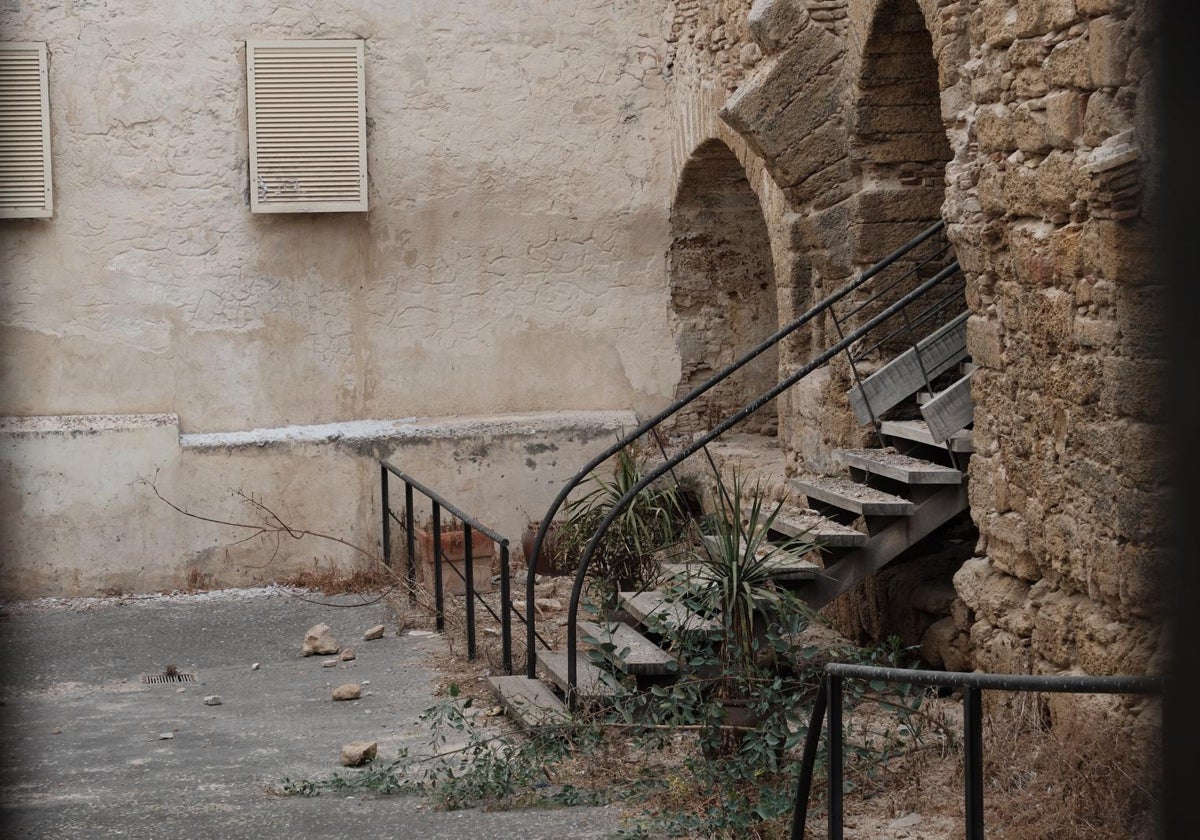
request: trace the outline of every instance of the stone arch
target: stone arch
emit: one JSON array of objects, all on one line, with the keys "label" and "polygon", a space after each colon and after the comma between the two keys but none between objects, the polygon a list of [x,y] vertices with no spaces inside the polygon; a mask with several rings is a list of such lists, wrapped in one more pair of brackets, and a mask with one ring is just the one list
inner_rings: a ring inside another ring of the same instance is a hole
[{"label": "stone arch", "polygon": [[860,185],[851,222],[854,244],[853,261],[858,268],[875,263],[940,217],[945,195],[945,169],[954,156],[941,115],[941,89],[932,36],[917,0],[880,0],[871,14],[852,86],[848,112],[850,168]]},{"label": "stone arch", "polygon": [[[722,140],[710,139],[698,145],[683,168],[671,210],[668,267],[673,318],[682,371],[676,395],[681,396],[772,334],[778,327],[778,307],[770,235],[759,200],[734,152]],[[676,432],[686,433],[709,428],[778,382],[778,354],[773,348],[708,393],[677,419]],[[746,420],[739,430],[774,436],[778,430],[778,411],[768,406]]]}]

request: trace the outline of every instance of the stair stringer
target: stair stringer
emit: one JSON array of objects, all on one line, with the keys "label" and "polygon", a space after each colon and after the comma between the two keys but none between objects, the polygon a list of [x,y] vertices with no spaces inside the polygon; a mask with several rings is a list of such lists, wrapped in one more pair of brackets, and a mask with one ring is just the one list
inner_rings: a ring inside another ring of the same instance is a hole
[{"label": "stair stringer", "polygon": [[906,550],[966,509],[969,503],[966,481],[956,485],[942,485],[919,503],[909,516],[888,517],[891,521],[872,533],[865,546],[848,550],[833,562],[826,565],[821,575],[796,588],[796,593],[811,607],[818,610],[878,571]]}]

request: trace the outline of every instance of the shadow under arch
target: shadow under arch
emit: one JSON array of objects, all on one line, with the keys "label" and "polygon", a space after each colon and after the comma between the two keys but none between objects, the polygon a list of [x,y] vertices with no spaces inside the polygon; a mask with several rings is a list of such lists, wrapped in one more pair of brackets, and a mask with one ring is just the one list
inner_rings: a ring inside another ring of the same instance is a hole
[{"label": "shadow under arch", "polygon": [[[684,166],[670,215],[670,239],[668,265],[674,333],[683,371],[675,395],[682,396],[779,329],[777,294],[769,233],[759,200],[734,152],[723,142],[712,138],[698,146]],[[712,427],[717,421],[733,413],[778,382],[778,352],[773,348],[717,387],[674,420],[673,433],[687,434]],[[739,427],[746,432],[767,435],[778,434],[778,409],[758,412]]]}]

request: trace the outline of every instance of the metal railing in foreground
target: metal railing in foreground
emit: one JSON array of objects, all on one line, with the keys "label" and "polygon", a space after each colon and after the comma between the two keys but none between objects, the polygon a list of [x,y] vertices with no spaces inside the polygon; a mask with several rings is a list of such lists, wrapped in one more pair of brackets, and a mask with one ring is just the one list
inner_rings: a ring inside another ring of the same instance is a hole
[{"label": "metal railing in foreground", "polygon": [[791,840],[803,840],[812,783],[823,719],[828,711],[828,840],[840,840],[843,836],[843,775],[842,684],[845,679],[854,679],[962,689],[964,722],[965,806],[966,840],[984,840],[982,690],[1018,692],[1161,695],[1162,679],[1152,676],[1062,676],[942,672],[829,663],[825,668],[826,675],[815,700],[804,747],[791,828]]},{"label": "metal railing in foreground", "polygon": [[[644,422],[592,459],[563,485],[541,521],[527,562],[530,568],[534,568],[549,530],[570,494],[586,480],[598,466],[666,421],[758,357],[821,316],[879,274],[907,256],[921,245],[944,231],[946,222],[939,220],[910,241],[866,270],[857,278],[823,300],[659,413]],[[868,329],[855,330],[798,375],[794,375],[755,400],[712,431],[680,457],[668,461],[618,503],[614,516],[624,509],[635,494],[722,433],[752,414],[817,366],[852,346],[854,342],[929,289],[958,272],[958,262],[952,261],[938,272],[935,278],[920,284],[916,294],[903,295],[899,304],[887,307],[884,316],[867,319]],[[577,684],[575,623],[580,592],[588,561],[611,520],[602,524],[596,537],[589,546],[579,569],[570,605],[567,630],[569,696]],[[531,636],[527,643],[527,677],[536,678],[536,655],[534,642]],[[917,277],[931,259],[927,258],[902,275],[906,278]],[[527,603],[534,603],[534,583],[531,575],[527,581]],[[935,260],[949,252],[941,246],[934,248]]]},{"label": "metal railing in foreground", "polygon": [[[448,568],[462,580],[465,591],[467,653],[469,661],[476,658],[475,602],[479,602],[500,624],[503,668],[506,675],[513,672],[512,643],[512,618],[514,611],[525,626],[531,644],[537,635],[530,616],[524,616],[514,609],[511,597],[511,577],[509,540],[450,503],[445,498],[385,460],[380,460],[382,534],[384,561],[389,569],[393,569],[391,525],[393,521],[405,530],[405,574],[410,601],[415,601],[417,592],[416,557],[415,495],[419,493],[429,500],[435,628],[439,632],[445,631],[445,601],[444,570]],[[474,532],[484,534],[500,547],[499,616],[476,589],[474,577]],[[461,523],[464,555],[462,570],[446,559],[443,542],[442,512],[449,513]],[[404,483],[404,518],[398,517],[390,506],[390,475]]]}]

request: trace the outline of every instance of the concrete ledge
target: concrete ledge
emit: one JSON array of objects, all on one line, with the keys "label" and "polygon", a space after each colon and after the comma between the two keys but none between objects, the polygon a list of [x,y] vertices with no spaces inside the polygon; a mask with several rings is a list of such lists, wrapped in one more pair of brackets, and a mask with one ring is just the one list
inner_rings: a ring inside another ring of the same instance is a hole
[{"label": "concrete ledge", "polygon": [[[379,463],[384,458],[517,544],[528,521],[540,518],[564,481],[637,422],[630,411],[564,412],[352,422],[230,432],[181,434],[174,414],[53,416],[0,419],[0,514],[6,524],[0,536],[0,599],[169,591],[195,582],[207,587],[254,586],[315,567],[360,568],[383,555]],[[294,539],[277,531],[281,521],[298,530],[324,535]],[[403,487],[396,487],[389,506],[403,505]],[[429,505],[419,501],[416,519],[429,516]]]}]

